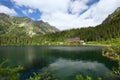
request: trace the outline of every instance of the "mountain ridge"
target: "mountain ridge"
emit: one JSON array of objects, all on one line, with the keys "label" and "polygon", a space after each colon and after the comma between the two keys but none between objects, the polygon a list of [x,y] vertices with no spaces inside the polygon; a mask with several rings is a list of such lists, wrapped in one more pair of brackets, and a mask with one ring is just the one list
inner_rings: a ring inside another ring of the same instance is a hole
[{"label": "mountain ridge", "polygon": [[120,16],[119,18],[120,14],[120,7],[118,7],[115,11],[106,18],[102,23],[103,24],[109,23],[117,21],[119,24],[120,22]]},{"label": "mountain ridge", "polygon": [[24,35],[32,37],[34,35],[39,35],[43,34],[50,33],[58,32],[59,30],[53,26],[52,26],[46,22],[41,21],[43,20],[39,21],[34,21],[31,19],[27,17],[20,17],[10,16],[4,13],[0,13],[0,35],[7,35],[22,36],[26,36]]}]

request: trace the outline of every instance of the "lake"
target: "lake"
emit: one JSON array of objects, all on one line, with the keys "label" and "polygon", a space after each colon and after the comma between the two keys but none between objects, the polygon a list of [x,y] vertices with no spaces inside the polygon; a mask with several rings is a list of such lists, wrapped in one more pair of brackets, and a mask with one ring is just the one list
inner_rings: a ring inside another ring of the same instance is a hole
[{"label": "lake", "polygon": [[110,59],[106,57],[102,56],[102,47],[84,46],[52,46],[48,47],[36,46],[22,46],[18,47],[14,46],[8,46],[6,47],[0,47],[0,60],[1,62],[3,58],[6,59],[7,59],[11,62],[8,65],[12,67],[18,66],[19,65],[24,66],[25,70],[21,75],[22,75],[20,79],[23,80],[24,80],[30,76],[32,75],[32,73],[43,69],[45,68],[50,69],[54,69],[54,71],[56,74],[60,79],[61,80],[75,80],[75,76],[79,74],[87,76],[87,75],[91,76],[95,79],[98,77],[102,77],[103,79],[104,80],[114,80],[114,76],[111,72],[111,71],[113,68],[118,66],[118,62]]}]

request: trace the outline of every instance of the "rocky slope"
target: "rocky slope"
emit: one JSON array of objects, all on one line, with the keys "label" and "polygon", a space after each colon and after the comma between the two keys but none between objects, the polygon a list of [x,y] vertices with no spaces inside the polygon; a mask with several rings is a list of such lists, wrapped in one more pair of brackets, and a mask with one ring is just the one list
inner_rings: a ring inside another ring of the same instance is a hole
[{"label": "rocky slope", "polygon": [[16,17],[10,16],[6,14],[2,13],[0,13],[0,35],[12,36],[10,35],[15,36],[28,36],[39,35],[49,33],[53,33],[59,31],[58,29],[52,26],[45,22],[41,21],[34,21],[29,18],[25,17]]},{"label": "rocky slope", "polygon": [[104,20],[102,24],[111,23],[112,22],[116,23],[116,22],[120,24],[120,7],[118,8],[111,14]]}]

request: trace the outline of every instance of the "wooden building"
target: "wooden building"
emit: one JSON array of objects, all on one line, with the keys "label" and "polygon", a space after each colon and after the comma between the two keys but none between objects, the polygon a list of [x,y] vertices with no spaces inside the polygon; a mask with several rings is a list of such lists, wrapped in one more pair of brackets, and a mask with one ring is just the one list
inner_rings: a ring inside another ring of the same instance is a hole
[{"label": "wooden building", "polygon": [[78,37],[74,37],[76,38],[68,38],[67,41],[69,43],[84,43],[84,40],[80,40],[80,38]]}]

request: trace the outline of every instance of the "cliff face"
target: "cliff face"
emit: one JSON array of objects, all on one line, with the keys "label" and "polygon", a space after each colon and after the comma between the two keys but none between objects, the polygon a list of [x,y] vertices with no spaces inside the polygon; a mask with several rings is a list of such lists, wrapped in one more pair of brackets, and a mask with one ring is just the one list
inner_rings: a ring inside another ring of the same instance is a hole
[{"label": "cliff face", "polygon": [[0,13],[0,35],[8,35],[19,36],[23,36],[27,35],[28,36],[39,35],[49,33],[53,33],[59,31],[58,29],[52,26],[45,22],[41,21],[34,21],[26,17],[16,17],[10,16],[6,14],[2,13]]}]

